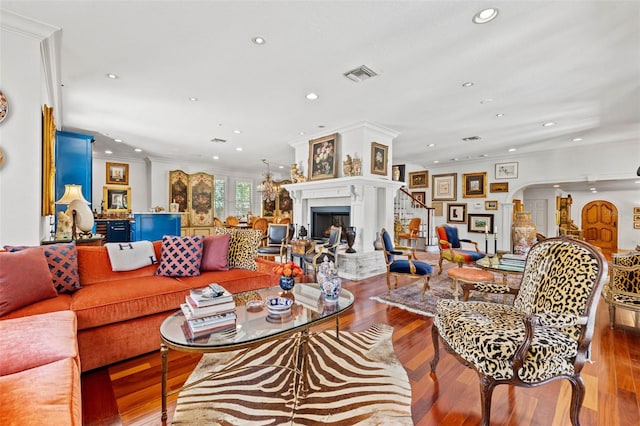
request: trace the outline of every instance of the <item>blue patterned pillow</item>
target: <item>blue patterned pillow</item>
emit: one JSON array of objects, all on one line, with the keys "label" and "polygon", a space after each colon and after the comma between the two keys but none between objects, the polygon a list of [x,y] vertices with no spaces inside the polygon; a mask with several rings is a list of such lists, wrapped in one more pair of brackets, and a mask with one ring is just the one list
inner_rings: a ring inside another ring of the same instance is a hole
[{"label": "blue patterned pillow", "polygon": [[188,237],[186,236],[164,236],[162,240],[160,264],[155,275],[177,277],[199,276],[203,250],[203,237],[199,236]]}]

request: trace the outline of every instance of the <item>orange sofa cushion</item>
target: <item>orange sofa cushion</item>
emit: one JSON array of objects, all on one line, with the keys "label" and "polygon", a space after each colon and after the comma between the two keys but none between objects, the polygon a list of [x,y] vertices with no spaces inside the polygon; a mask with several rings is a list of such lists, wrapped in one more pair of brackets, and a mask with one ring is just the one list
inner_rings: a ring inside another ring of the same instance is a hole
[{"label": "orange sofa cushion", "polygon": [[82,426],[81,394],[80,385],[80,369],[74,359],[68,358],[6,376],[0,376],[0,395],[2,395],[2,404],[0,410],[3,425],[38,426],[49,424]]},{"label": "orange sofa cushion", "polygon": [[81,330],[136,318],[161,312],[179,309],[180,303],[184,302],[188,289],[174,278],[151,275],[153,276],[123,279],[116,281],[108,281],[95,285],[90,285],[75,293],[71,303],[71,309],[76,312],[78,323],[78,329]]},{"label": "orange sofa cushion", "polygon": [[[78,246],[78,269],[81,287],[102,282],[149,276],[153,276],[158,268],[157,264],[145,266],[145,267],[130,271],[123,271],[115,272],[113,271],[106,247],[102,246]],[[153,244],[156,258],[160,260],[161,248],[161,241],[155,241]]]},{"label": "orange sofa cushion", "polygon": [[8,375],[67,358],[77,359],[78,353],[76,334],[76,318],[74,313],[70,311],[60,311],[51,313],[0,321],[0,331],[2,346],[2,356],[0,356],[0,376]]}]

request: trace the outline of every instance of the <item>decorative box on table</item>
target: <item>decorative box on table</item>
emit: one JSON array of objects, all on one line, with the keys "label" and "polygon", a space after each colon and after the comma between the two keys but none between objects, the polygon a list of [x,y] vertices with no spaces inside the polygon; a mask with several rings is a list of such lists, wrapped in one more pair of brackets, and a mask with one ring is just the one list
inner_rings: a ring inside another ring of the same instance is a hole
[{"label": "decorative box on table", "polygon": [[295,254],[304,254],[311,246],[311,241],[309,240],[293,240],[291,241],[292,253]]}]

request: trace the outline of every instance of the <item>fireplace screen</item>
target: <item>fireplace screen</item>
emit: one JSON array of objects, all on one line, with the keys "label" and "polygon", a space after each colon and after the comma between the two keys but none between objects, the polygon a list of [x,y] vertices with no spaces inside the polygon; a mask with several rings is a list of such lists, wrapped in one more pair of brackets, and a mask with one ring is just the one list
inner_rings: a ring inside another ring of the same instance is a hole
[{"label": "fireplace screen", "polygon": [[317,240],[323,240],[328,238],[331,226],[341,227],[342,231],[343,241],[346,234],[346,229],[350,224],[350,206],[328,206],[326,207],[312,207],[311,210],[310,237]]}]

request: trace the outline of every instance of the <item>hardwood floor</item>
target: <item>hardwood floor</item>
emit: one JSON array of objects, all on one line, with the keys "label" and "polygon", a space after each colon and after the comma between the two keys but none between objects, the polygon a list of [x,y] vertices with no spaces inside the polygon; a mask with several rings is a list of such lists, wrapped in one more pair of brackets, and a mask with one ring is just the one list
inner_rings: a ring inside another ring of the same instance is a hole
[{"label": "hardwood floor", "polygon": [[[432,319],[368,299],[386,290],[384,275],[357,282],[346,282],[345,287],[356,295],[356,305],[340,319],[341,330],[361,331],[376,323],[385,323],[394,326],[394,348],[409,376],[412,388],[412,412],[415,425],[475,425],[480,423],[480,403],[478,379],[475,372],[464,367],[451,356],[442,351],[435,382],[430,375],[429,363],[433,355],[430,329],[432,324]],[[592,346],[592,363],[585,365],[582,375],[588,389],[581,413],[582,425],[623,425],[640,424],[640,329],[633,314],[619,309],[616,328],[609,329],[607,305],[601,300],[598,308],[595,333]],[[84,374],[82,386],[84,425],[160,425],[160,356],[158,351]],[[527,389],[499,386],[493,394],[492,425],[570,425],[568,413],[571,389],[567,381],[557,381],[537,388]],[[169,385],[172,390],[180,387],[198,362],[200,356],[170,351]],[[174,409],[175,395],[169,406],[170,420]]]}]

